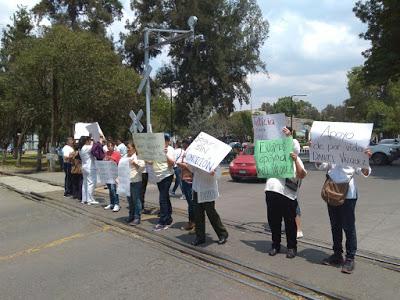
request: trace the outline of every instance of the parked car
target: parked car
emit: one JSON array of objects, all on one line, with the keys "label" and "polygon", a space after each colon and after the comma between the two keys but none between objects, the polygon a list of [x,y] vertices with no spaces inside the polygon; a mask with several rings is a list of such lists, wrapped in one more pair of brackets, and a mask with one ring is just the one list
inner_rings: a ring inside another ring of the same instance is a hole
[{"label": "parked car", "polygon": [[399,139],[383,139],[385,140],[381,140],[378,144],[370,144],[370,146],[369,147],[372,153],[371,159],[370,159],[373,164],[380,165],[384,165],[389,164],[395,160],[400,158],[400,143]]},{"label": "parked car", "polygon": [[256,163],[254,157],[254,146],[248,146],[244,151],[240,152],[234,160],[230,163],[229,168],[230,175],[233,181],[238,181],[241,179],[257,179]]}]

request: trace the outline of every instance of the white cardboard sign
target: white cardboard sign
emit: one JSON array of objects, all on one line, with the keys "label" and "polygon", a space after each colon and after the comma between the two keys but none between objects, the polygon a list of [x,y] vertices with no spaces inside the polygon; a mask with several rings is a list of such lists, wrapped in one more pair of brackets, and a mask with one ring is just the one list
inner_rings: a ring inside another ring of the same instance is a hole
[{"label": "white cardboard sign", "polygon": [[128,157],[124,157],[119,161],[118,168],[118,175],[117,190],[117,194],[121,196],[123,195],[130,196],[130,158]]},{"label": "white cardboard sign", "polygon": [[205,171],[209,173],[213,170],[215,170],[220,163],[231,150],[232,148],[228,145],[209,135],[207,133],[201,132],[186,150],[185,162],[193,166]]},{"label": "white cardboard sign", "polygon": [[94,141],[98,141],[100,136],[104,136],[104,135],[98,123],[99,122],[89,123],[82,123],[80,122],[75,124],[75,128],[74,139],[78,139],[82,136],[87,136],[91,135],[93,137]]},{"label": "white cardboard sign", "polygon": [[165,145],[164,133],[133,133],[133,140],[138,153],[138,158],[142,160],[149,161],[153,161],[166,162],[166,155],[164,151]]},{"label": "white cardboard sign", "polygon": [[334,122],[314,121],[310,133],[312,142],[310,148],[310,162],[326,162],[344,166],[363,167],[369,167],[369,158],[364,152],[369,145],[373,127],[373,123],[356,123]]},{"label": "white cardboard sign", "polygon": [[279,114],[259,115],[254,115],[252,116],[254,135],[254,143],[258,140],[269,140],[278,139],[284,137],[282,130],[286,125],[286,118],[284,113],[277,113]]},{"label": "white cardboard sign", "polygon": [[106,184],[115,184],[115,179],[117,178],[118,174],[118,169],[117,164],[113,161],[102,161],[96,160],[95,162],[98,181],[99,183]]}]

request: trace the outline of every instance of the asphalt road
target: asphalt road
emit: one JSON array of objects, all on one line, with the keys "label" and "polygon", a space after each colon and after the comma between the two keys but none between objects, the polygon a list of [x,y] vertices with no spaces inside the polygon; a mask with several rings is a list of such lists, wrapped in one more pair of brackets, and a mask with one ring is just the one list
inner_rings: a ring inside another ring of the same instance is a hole
[{"label": "asphalt road", "polygon": [[25,199],[18,194],[0,187],[0,299],[7,299],[214,299],[267,299],[265,294],[195,265],[164,253],[153,245],[131,236],[118,233],[108,226],[100,227],[90,222],[88,218],[77,217],[30,200]]}]

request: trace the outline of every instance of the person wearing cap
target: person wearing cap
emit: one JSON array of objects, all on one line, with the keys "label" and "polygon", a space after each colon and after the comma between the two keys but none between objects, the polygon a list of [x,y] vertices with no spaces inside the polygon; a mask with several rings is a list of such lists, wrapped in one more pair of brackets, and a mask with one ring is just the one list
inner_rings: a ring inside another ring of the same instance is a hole
[{"label": "person wearing cap", "polygon": [[173,180],[174,172],[173,167],[175,163],[175,156],[174,149],[169,145],[170,141],[170,136],[166,133],[164,136],[165,143],[164,145],[164,149],[166,157],[166,161],[161,162],[159,161],[148,161],[147,163],[153,170],[156,179],[159,192],[160,218],[158,222],[154,228],[155,231],[165,230],[169,228],[173,221],[172,216],[172,206],[170,200],[169,190]]},{"label": "person wearing cap", "polygon": [[[297,199],[301,181],[307,174],[303,163],[299,157],[295,150],[289,154],[293,161],[294,173],[295,173],[293,178],[268,178],[266,182],[265,189],[266,198],[268,223],[272,234],[272,246],[269,252],[269,256],[274,256],[280,252],[281,236],[281,227],[282,219],[284,219],[287,244],[287,258],[294,258],[297,254],[297,240],[296,211],[298,204]],[[282,131],[287,136],[291,136],[291,131],[285,127]]]}]

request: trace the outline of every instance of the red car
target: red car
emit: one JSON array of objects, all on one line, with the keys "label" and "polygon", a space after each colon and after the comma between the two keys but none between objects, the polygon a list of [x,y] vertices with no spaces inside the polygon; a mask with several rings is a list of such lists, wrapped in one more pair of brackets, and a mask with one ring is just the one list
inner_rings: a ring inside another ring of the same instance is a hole
[{"label": "red car", "polygon": [[241,179],[257,179],[256,163],[254,157],[254,147],[248,147],[242,152],[230,163],[229,168],[230,175],[233,181],[237,181]]}]

